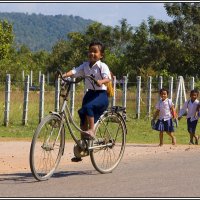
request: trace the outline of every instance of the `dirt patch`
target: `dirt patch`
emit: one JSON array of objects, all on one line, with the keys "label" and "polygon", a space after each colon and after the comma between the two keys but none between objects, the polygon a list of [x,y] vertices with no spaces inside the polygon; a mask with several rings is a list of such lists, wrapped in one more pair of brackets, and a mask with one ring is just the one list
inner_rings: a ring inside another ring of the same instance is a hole
[{"label": "dirt patch", "polygon": [[[31,142],[29,141],[10,141],[6,140],[4,141],[0,141],[0,174],[6,174],[20,172],[30,172],[29,161],[29,154]],[[140,158],[144,159],[151,156],[173,153],[179,151],[179,152],[192,151],[199,151],[200,146],[194,145],[175,145],[177,146],[169,145],[164,145],[160,147],[156,144],[127,144],[122,162],[123,160]],[[74,143],[70,142],[70,143],[66,142],[65,152],[63,156],[59,165],[59,168],[62,168],[64,166],[77,165],[77,163],[72,163],[70,159],[73,155],[73,147]],[[82,164],[86,165],[91,164],[89,156],[83,158],[83,161],[78,163],[78,165],[82,165]]]}]

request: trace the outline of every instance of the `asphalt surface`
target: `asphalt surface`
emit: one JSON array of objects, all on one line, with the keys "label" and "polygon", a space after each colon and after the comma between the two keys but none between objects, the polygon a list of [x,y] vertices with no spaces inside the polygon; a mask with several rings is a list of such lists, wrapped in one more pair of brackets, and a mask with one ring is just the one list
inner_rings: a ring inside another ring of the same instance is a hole
[{"label": "asphalt surface", "polygon": [[188,151],[186,147],[186,151],[179,151],[171,153],[167,152],[158,154],[154,153],[147,154],[143,156],[124,158],[113,172],[108,174],[101,174],[96,171],[89,160],[89,157],[83,158],[86,160],[78,163],[61,164],[56,174],[47,181],[39,182],[34,179],[30,171],[0,174],[0,197],[59,197],[64,198],[77,197],[93,197],[97,198],[110,197],[128,197],[135,198],[144,197],[179,198],[200,197],[200,148],[196,151]]}]

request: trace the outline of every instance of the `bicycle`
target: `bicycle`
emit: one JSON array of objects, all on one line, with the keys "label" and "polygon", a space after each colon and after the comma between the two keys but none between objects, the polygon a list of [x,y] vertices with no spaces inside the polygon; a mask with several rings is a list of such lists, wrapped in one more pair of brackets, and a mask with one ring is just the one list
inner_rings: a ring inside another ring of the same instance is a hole
[{"label": "bicycle", "polygon": [[74,121],[67,103],[71,85],[76,84],[86,78],[90,80],[93,85],[97,83],[95,79],[91,76],[78,77],[74,82],[72,79],[63,79],[61,71],[57,71],[59,77],[61,77],[63,83],[62,88],[65,88],[64,93],[61,89],[60,95],[63,99],[62,107],[59,112],[51,112],[41,120],[36,129],[32,139],[30,150],[29,160],[31,171],[35,179],[41,181],[49,179],[54,174],[64,152],[65,144],[65,135],[66,125],[72,138],[75,142],[74,148],[73,150],[76,157],[90,156],[93,167],[99,172],[103,174],[112,172],[116,168],[124,154],[127,130],[126,125],[126,108],[119,106],[114,106],[107,109],[95,124],[95,139],[85,138],[80,139],[76,136],[71,127],[73,127],[80,132],[84,133],[85,131],[81,130]]}]

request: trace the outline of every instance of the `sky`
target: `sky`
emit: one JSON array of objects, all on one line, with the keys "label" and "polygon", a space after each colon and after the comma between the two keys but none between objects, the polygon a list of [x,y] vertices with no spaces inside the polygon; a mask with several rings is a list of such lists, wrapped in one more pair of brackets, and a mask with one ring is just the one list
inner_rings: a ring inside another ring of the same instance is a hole
[{"label": "sky", "polygon": [[121,2],[114,1],[116,2],[96,1],[91,2],[85,1],[83,4],[79,1],[69,2],[65,1],[53,2],[37,1],[30,2],[26,1],[26,3],[18,1],[11,2],[1,1],[0,4],[0,12],[19,12],[31,14],[33,13],[37,14],[50,15],[68,15],[79,16],[85,19],[89,19],[100,22],[105,25],[113,26],[120,25],[120,20],[127,19],[127,23],[133,26],[137,26],[145,20],[146,22],[149,16],[153,16],[156,20],[170,21],[172,20],[167,14],[164,8],[164,3],[152,1],[150,2],[145,1],[141,2],[127,2],[119,1]]}]

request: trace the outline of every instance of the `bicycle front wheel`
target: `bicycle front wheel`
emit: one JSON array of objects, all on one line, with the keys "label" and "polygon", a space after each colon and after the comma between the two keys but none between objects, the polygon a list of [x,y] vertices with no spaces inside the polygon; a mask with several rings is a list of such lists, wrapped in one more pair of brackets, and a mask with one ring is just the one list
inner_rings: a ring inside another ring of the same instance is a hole
[{"label": "bicycle front wheel", "polygon": [[33,137],[30,150],[30,154],[29,158],[31,171],[33,175],[36,179],[41,181],[49,179],[52,176],[56,169],[59,163],[64,150],[64,146],[65,134],[64,126],[59,116],[55,115],[51,114],[53,115],[49,115],[42,119],[37,128]]},{"label": "bicycle front wheel", "polygon": [[111,172],[116,168],[120,161],[123,155],[125,149],[126,135],[126,128],[125,123],[122,117],[118,113],[114,113],[108,112],[107,113],[103,115],[97,123],[96,128],[96,138],[93,142],[92,147],[90,154],[91,161],[95,169],[101,173],[107,173]]}]

